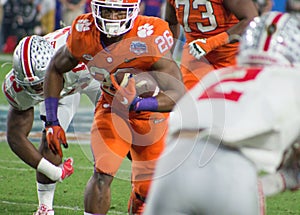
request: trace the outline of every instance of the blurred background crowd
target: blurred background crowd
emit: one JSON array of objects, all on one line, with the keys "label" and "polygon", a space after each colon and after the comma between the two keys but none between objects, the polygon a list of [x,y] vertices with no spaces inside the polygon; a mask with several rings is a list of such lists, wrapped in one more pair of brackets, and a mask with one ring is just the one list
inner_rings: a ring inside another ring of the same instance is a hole
[{"label": "blurred background crowd", "polygon": [[[0,0],[0,52],[5,53],[12,53],[19,40],[25,36],[35,34],[40,35],[44,35],[62,27],[63,26],[71,25],[73,19],[80,14],[90,12],[90,0]],[[164,17],[164,10],[165,0],[141,0],[140,14],[151,16]],[[284,11],[285,0],[274,0],[273,10]]]}]

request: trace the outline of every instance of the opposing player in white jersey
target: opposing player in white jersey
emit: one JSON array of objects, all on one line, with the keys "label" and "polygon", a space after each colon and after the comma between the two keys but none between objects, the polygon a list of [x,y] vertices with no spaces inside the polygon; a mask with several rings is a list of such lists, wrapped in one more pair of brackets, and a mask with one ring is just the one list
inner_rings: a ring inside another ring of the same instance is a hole
[{"label": "opposing player in white jersey", "polygon": [[[238,59],[238,66],[217,70],[209,74],[179,101],[169,122],[169,132],[166,149],[158,161],[154,180],[150,189],[144,215],[169,215],[214,214],[231,215],[235,214],[252,215],[264,214],[264,189],[272,179],[259,181],[258,172],[263,169],[276,181],[287,186],[277,190],[279,192],[285,189],[296,189],[300,184],[300,164],[298,152],[293,150],[300,135],[300,77],[299,67],[300,59],[300,23],[294,16],[277,12],[269,12],[254,19],[250,24],[242,37]],[[282,164],[287,151],[292,151],[292,156]]]},{"label": "opposing player in white jersey", "polygon": [[[45,110],[43,94],[43,82],[46,68],[55,51],[65,44],[70,28],[66,27],[49,34],[43,37],[33,35],[23,38],[16,48],[13,55],[13,68],[7,75],[3,83],[2,89],[10,105],[7,121],[7,140],[13,152],[18,156],[26,163],[37,170],[37,189],[39,201],[39,208],[35,214],[54,214],[53,207],[53,201],[56,182],[64,179],[73,173],[72,159],[67,159],[61,166],[63,154],[60,144],[52,145],[47,145],[47,143],[44,130],[39,150],[38,151],[28,138],[34,119],[34,106],[40,104],[40,113],[41,119],[45,121]],[[67,129],[78,108],[81,94],[86,94],[94,105],[96,103],[101,93],[99,83],[91,77],[85,64],[80,64],[64,77],[64,89],[61,94],[61,98],[59,102],[58,117],[63,128]]]}]

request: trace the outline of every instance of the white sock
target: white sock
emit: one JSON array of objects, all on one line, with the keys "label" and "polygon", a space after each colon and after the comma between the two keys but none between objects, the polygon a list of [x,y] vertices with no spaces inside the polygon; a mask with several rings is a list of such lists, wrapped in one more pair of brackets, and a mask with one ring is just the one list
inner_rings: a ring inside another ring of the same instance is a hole
[{"label": "white sock", "polygon": [[285,182],[281,174],[279,173],[274,173],[276,174],[271,174],[260,177],[260,181],[262,182],[263,191],[265,196],[269,196],[274,195],[281,192],[285,189]]},{"label": "white sock", "polygon": [[36,170],[45,175],[50,179],[54,181],[55,181],[59,180],[62,174],[62,170],[61,168],[54,165],[44,158],[42,158],[39,163]]},{"label": "white sock", "polygon": [[53,204],[54,194],[56,186],[56,183],[50,184],[42,184],[37,182],[37,190],[39,202],[39,205],[43,205],[42,204],[46,205],[49,209],[53,209]]}]

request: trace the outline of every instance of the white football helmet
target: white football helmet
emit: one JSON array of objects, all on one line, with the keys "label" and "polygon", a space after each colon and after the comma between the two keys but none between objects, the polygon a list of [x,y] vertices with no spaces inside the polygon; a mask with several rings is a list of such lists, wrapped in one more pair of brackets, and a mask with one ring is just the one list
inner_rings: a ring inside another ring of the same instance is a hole
[{"label": "white football helmet", "polygon": [[22,39],[17,46],[14,51],[13,56],[13,69],[15,76],[16,81],[19,85],[23,87],[24,89],[29,95],[38,97],[40,99],[43,95],[43,89],[42,87],[47,66],[51,59],[54,54],[54,49],[47,40],[40,36],[32,35],[34,36],[28,36]]},{"label": "white football helmet", "polygon": [[[123,34],[130,30],[133,27],[134,21],[138,15],[139,9],[140,0],[91,0],[91,8],[92,12],[95,22],[96,26],[100,31],[109,36],[118,36]],[[102,9],[113,10],[111,9],[122,11],[126,14],[125,18],[119,19],[113,19],[112,17],[106,18],[108,17],[103,17]]]},{"label": "white football helmet", "polygon": [[257,17],[249,24],[241,38],[239,52],[237,58],[238,65],[260,64],[258,65],[282,65],[295,66],[300,64],[300,22],[296,17],[290,14],[272,11],[266,13],[259,17]]}]

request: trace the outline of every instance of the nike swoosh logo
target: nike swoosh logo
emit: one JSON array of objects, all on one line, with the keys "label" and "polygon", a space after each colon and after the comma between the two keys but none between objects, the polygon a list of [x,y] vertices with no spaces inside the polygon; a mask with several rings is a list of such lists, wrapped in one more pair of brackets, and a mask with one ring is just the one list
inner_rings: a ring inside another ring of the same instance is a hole
[{"label": "nike swoosh logo", "polygon": [[125,58],[124,61],[126,63],[128,63],[136,59],[135,57],[133,58],[128,58],[130,59]]},{"label": "nike swoosh logo", "polygon": [[103,103],[103,108],[109,108],[111,106],[109,104],[105,103],[104,105]]},{"label": "nike swoosh logo", "polygon": [[121,101],[122,104],[127,105],[128,103],[128,99],[124,97],[123,96],[123,101]]},{"label": "nike swoosh logo", "polygon": [[50,127],[47,131],[47,136],[49,134],[53,134],[53,128]]}]

